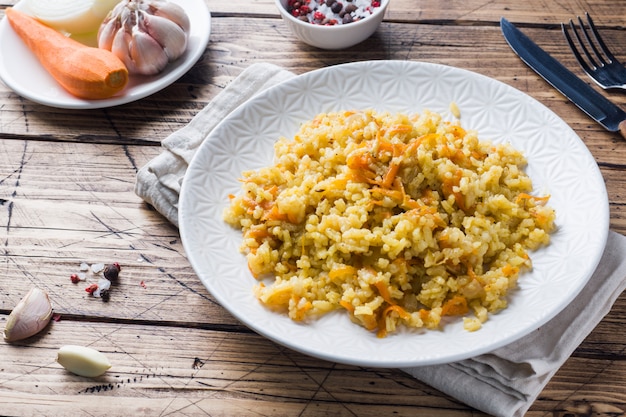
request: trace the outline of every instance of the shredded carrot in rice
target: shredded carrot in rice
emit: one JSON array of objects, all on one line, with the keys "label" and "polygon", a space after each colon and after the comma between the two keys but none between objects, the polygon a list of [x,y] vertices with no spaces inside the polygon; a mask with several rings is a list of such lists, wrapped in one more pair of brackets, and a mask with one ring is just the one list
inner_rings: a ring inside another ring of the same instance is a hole
[{"label": "shredded carrot in rice", "polygon": [[[482,322],[488,318],[484,312],[496,312],[507,307],[509,293],[523,273],[532,267],[529,251],[548,245],[555,226],[555,211],[547,205],[551,196],[535,194],[530,178],[524,172],[526,161],[522,153],[505,143],[497,144],[480,141],[476,133],[429,111],[418,114],[350,110],[343,112],[320,114],[310,121],[303,123],[294,138],[280,138],[275,145],[274,165],[241,174],[241,193],[229,197],[230,203],[224,214],[224,220],[243,231],[242,252],[247,255],[250,272],[260,281],[254,290],[258,299],[270,308],[285,312],[295,321],[306,321],[333,311],[343,311],[356,324],[384,338],[402,327],[409,329],[437,329],[456,319],[473,314]],[[470,331],[479,328],[473,318]]]}]

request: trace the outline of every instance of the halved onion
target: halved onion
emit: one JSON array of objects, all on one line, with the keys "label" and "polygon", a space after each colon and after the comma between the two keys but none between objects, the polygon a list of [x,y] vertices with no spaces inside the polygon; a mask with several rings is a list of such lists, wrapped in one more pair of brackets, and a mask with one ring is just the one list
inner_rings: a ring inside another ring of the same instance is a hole
[{"label": "halved onion", "polygon": [[97,32],[100,25],[108,13],[121,0],[26,0],[26,3],[32,15],[47,25],[57,30],[71,34],[83,34]]}]

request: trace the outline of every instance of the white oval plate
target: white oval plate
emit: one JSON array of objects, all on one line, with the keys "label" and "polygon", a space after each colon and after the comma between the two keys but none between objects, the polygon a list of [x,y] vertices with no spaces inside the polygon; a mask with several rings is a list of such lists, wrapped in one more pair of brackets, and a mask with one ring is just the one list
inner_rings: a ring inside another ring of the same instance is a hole
[{"label": "white oval plate", "polygon": [[[0,79],[10,88],[18,94],[35,102],[53,107],[72,109],[92,109],[110,107],[135,101],[146,97],[170,85],[183,75],[196,63],[203,53],[209,41],[211,16],[204,0],[170,0],[183,7],[189,16],[191,25],[187,49],[179,59],[169,64],[162,73],[152,76],[131,76],[127,88],[110,99],[96,100],[86,100],[75,97],[62,88],[41,65],[36,58],[12,29],[5,17],[0,23]],[[31,12],[22,0],[13,7],[27,13]]]},{"label": "white oval plate", "polygon": [[[429,365],[457,361],[493,350],[532,332],[562,310],[581,290],[596,268],[605,247],[609,223],[608,199],[604,182],[596,162],[582,141],[568,125],[551,111],[529,96],[501,82],[464,70],[429,63],[396,61],[372,61],[341,65],[314,71],[284,82],[256,96],[238,108],[217,126],[200,147],[185,176],[180,201],[180,232],[189,260],[202,282],[220,304],[251,329],[278,343],[309,355],[346,364],[379,367],[399,367]],[[382,111],[414,113],[429,109],[454,119],[449,109],[451,102],[458,103],[464,128],[478,130],[480,139],[496,142],[508,141],[526,154],[529,164],[527,169],[536,191],[551,193],[550,205],[556,209],[558,230],[553,234],[551,246],[530,253],[535,269],[520,276],[518,289],[510,293],[508,308],[490,317],[480,331],[465,332],[460,318],[448,324],[440,331],[412,331],[404,329],[383,339],[350,322],[347,314],[338,311],[311,322],[297,323],[264,307],[254,297],[252,290],[255,280],[248,270],[245,257],[238,252],[242,234],[222,221],[222,212],[229,202],[228,194],[239,192],[241,172],[272,164],[273,144],[279,136],[293,137],[300,123],[310,119],[320,112],[371,108]]]}]

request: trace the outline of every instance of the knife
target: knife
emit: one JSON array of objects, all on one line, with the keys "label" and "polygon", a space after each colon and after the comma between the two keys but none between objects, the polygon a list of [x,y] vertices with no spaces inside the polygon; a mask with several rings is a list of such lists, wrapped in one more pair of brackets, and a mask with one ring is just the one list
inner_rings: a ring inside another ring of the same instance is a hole
[{"label": "knife", "polygon": [[502,17],[500,23],[502,32],[509,45],[518,56],[532,69],[577,106],[607,130],[613,132],[619,132],[626,139],[626,112],[599,93],[542,49],[506,19]]}]

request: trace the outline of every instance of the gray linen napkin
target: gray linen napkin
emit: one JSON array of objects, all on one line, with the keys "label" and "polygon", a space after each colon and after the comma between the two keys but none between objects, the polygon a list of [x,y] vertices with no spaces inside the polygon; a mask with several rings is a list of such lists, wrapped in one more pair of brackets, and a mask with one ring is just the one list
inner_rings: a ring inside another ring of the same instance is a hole
[{"label": "gray linen napkin", "polygon": [[[481,411],[500,417],[522,417],[551,378],[577,347],[609,311],[617,298],[626,287],[626,237],[610,231],[606,248],[599,266],[588,284],[571,304],[551,321],[524,338],[487,354],[450,364],[402,369],[407,373],[429,385]],[[211,130],[227,115],[238,106],[264,89],[295,76],[289,72],[271,64],[253,64],[234,80],[185,127],[171,135],[163,141],[163,152],[139,170],[135,192],[178,227],[178,197],[185,172],[196,150]]]},{"label": "gray linen napkin", "polygon": [[178,226],[178,199],[185,172],[199,146],[215,126],[237,107],[259,92],[282,81],[295,77],[295,74],[273,65],[262,63],[253,65],[246,69],[213,100],[192,119],[189,124],[172,134],[162,141],[163,152],[139,170],[135,188],[136,194],[141,197],[169,220],[174,225]]}]

